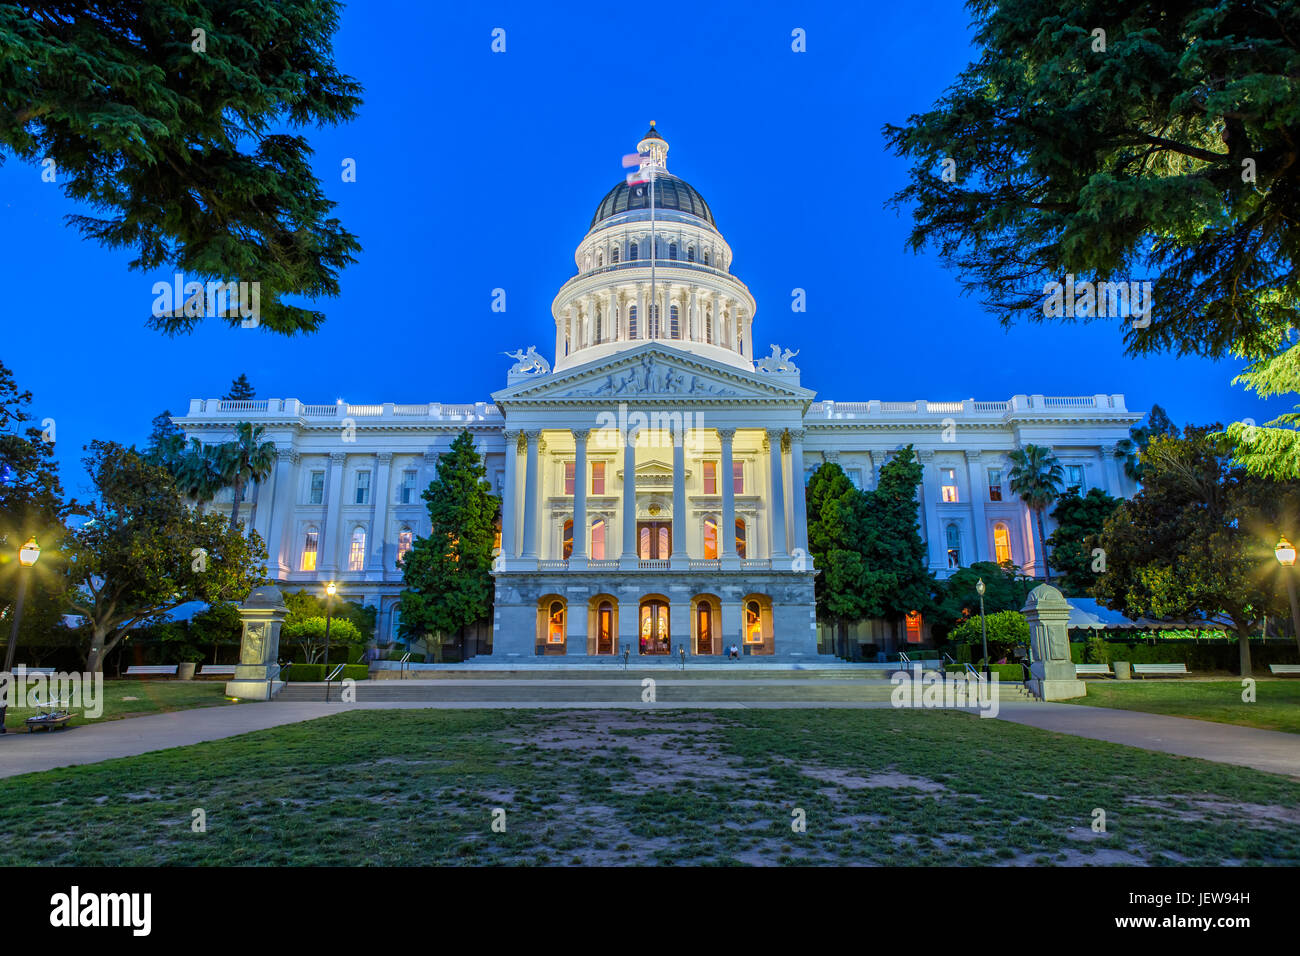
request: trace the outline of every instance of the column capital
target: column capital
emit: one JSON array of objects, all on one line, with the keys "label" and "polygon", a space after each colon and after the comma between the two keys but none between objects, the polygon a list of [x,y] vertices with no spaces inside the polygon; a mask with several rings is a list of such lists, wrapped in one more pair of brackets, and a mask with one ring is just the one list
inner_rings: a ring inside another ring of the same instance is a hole
[{"label": "column capital", "polygon": [[1107,444],[1099,447],[1103,455],[1110,457],[1114,457],[1118,451],[1118,444]]},{"label": "column capital", "polygon": [[936,460],[936,451],[932,449],[918,449],[916,453],[918,461],[925,462]]},{"label": "column capital", "polygon": [[582,429],[572,429],[571,433],[574,437],[576,441],[580,441],[584,443],[588,440],[591,429],[587,428]]},{"label": "column capital", "polygon": [[343,464],[347,457],[347,453],[343,452],[333,452],[329,453],[330,464]]},{"label": "column capital", "polygon": [[526,429],[521,432],[529,443],[535,443],[540,437],[541,433],[541,429]]},{"label": "column capital", "polygon": [[789,429],[788,432],[792,441],[802,442],[805,437],[806,433],[805,429],[800,428],[798,429]]},{"label": "column capital", "polygon": [[721,441],[729,443],[734,439],[736,432],[736,428],[718,428],[716,431]]},{"label": "column capital", "polygon": [[782,427],[770,427],[765,429],[765,433],[770,441],[781,441],[785,433],[786,429]]},{"label": "column capital", "polygon": [[391,463],[393,456],[392,452],[383,451],[375,453],[375,459],[381,464]]},{"label": "column capital", "polygon": [[836,463],[839,461],[840,453],[839,449],[827,449],[822,452],[823,458],[826,462],[832,463]]},{"label": "column capital", "polygon": [[984,452],[980,450],[966,450],[964,453],[968,463],[977,463],[981,462],[984,456]]},{"label": "column capital", "polygon": [[299,452],[295,449],[291,447],[282,447],[277,449],[276,455],[278,461],[287,462],[294,464],[298,463],[300,456]]}]

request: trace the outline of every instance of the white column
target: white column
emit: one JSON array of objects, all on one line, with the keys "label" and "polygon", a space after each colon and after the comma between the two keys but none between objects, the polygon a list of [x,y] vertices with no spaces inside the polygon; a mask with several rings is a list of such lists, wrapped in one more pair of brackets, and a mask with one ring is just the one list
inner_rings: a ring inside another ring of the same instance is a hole
[{"label": "white column", "polygon": [[770,484],[769,521],[771,537],[771,557],[773,561],[789,557],[786,548],[786,521],[784,487],[782,441],[783,429],[767,429],[767,436],[770,458]]},{"label": "white column", "polygon": [[1121,484],[1121,470],[1119,462],[1116,457],[1117,445],[1103,445],[1100,450],[1102,455],[1104,472],[1107,484],[1106,492],[1117,499],[1125,496]]},{"label": "white column", "polygon": [[521,558],[535,561],[538,557],[538,500],[538,441],[540,437],[540,430],[529,430],[524,432],[527,444],[524,493],[523,550]]},{"label": "white column", "polygon": [[675,570],[687,568],[686,535],[686,514],[687,506],[685,490],[685,428],[679,425],[673,432],[672,519],[671,525],[672,543],[670,559],[670,567]]},{"label": "white column", "polygon": [[324,538],[322,545],[323,552],[320,567],[321,571],[332,574],[338,571],[337,557],[339,528],[346,454],[342,452],[334,452],[329,455],[330,462],[327,497],[328,503],[325,519]]},{"label": "white column", "polygon": [[808,550],[807,531],[806,496],[803,455],[803,441],[805,434],[804,429],[794,429],[789,431],[791,442],[791,466],[792,500],[791,506],[793,513],[794,538],[791,549],[800,549],[806,555]]},{"label": "white column", "polygon": [[[735,518],[733,441],[736,429],[717,429],[721,444],[721,474],[719,479],[722,483],[723,512],[721,526],[718,530],[718,556],[723,563],[722,567],[738,567],[738,556],[735,552]],[[747,528],[747,535],[752,533]]]},{"label": "white column", "polygon": [[590,483],[587,472],[587,445],[590,431],[586,429],[577,429],[572,431],[575,441],[574,496],[573,505],[573,548],[569,566],[574,569],[584,569],[587,565],[587,543],[589,531],[587,515],[587,496]]},{"label": "white column", "polygon": [[295,548],[292,536],[295,532],[292,519],[293,507],[298,486],[299,458],[297,451],[291,448],[279,448],[277,452],[276,473],[272,500],[268,502],[267,529],[264,537],[268,551],[268,573],[282,577],[295,568],[294,556]]},{"label": "white column", "polygon": [[978,561],[993,560],[986,550],[986,539],[987,531],[985,505],[987,493],[982,455],[980,451],[966,451],[966,456],[968,475],[968,484],[970,488],[973,528],[972,533],[972,556],[964,563],[969,564]]},{"label": "white column", "polygon": [[635,470],[636,465],[635,442],[635,433],[629,428],[624,437],[623,494],[622,551],[620,559],[620,568],[627,569],[637,567],[636,513]]},{"label": "white column", "polygon": [[917,457],[923,467],[922,494],[921,506],[925,516],[928,550],[931,570],[939,571],[947,569],[946,545],[939,519],[937,505],[939,498],[935,452],[931,450],[917,450]]},{"label": "white column", "polygon": [[373,500],[370,554],[367,564],[368,570],[384,573],[387,569],[385,558],[388,528],[387,523],[388,509],[391,496],[390,481],[392,452],[380,452],[375,454],[375,480],[372,487]]},{"label": "white column", "polygon": [[502,537],[501,554],[503,558],[503,564],[516,558],[518,553],[516,529],[516,512],[518,452],[518,439],[520,433],[516,430],[508,430],[504,432],[505,448],[505,463],[502,496]]},{"label": "white column", "polygon": [[691,285],[689,293],[689,303],[688,307],[689,317],[689,339],[692,341],[703,341],[703,336],[699,321],[698,312],[698,287]]}]

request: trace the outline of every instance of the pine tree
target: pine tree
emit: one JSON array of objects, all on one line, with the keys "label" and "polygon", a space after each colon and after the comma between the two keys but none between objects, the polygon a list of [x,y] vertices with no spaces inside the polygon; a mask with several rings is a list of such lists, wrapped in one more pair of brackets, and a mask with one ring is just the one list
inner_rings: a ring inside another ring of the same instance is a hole
[{"label": "pine tree", "polygon": [[469,626],[491,620],[493,603],[492,556],[500,500],[491,493],[484,464],[467,429],[454,440],[448,452],[439,459],[436,478],[423,493],[432,524],[429,536],[415,539],[401,566],[405,586],[400,599],[400,627],[403,638],[432,638],[435,654],[440,654],[443,640]]},{"label": "pine tree", "polygon": [[238,401],[251,400],[255,398],[255,391],[245,374],[241,372],[239,376],[233,380],[229,392],[222,398],[225,400],[231,400]]},{"label": "pine tree", "polygon": [[1090,595],[1097,576],[1104,569],[1092,552],[1099,547],[1097,540],[1107,520],[1119,505],[1120,501],[1098,488],[1090,489],[1086,495],[1081,495],[1074,488],[1059,498],[1051,515],[1057,526],[1047,541],[1050,551],[1049,566],[1062,574],[1058,584],[1066,595]]},{"label": "pine tree", "polygon": [[839,655],[847,657],[846,624],[870,616],[871,605],[866,593],[866,564],[862,551],[866,502],[864,494],[855,488],[838,463],[828,462],[818,467],[810,479],[807,492],[808,541],[810,554],[818,571],[814,582],[817,616],[834,627]]},{"label": "pine tree", "polygon": [[937,582],[927,566],[926,547],[920,536],[918,489],[922,481],[922,466],[917,459],[913,446],[909,444],[895,453],[882,467],[877,487],[867,495],[866,524],[868,535],[864,552],[869,574],[867,587],[874,604],[872,615],[897,622],[913,611],[924,611],[929,605]]}]

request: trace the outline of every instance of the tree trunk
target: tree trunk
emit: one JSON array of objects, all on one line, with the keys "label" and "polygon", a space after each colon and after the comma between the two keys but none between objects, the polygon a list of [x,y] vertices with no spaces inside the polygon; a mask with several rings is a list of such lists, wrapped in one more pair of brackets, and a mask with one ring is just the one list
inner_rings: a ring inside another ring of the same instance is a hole
[{"label": "tree trunk", "polygon": [[1043,509],[1035,509],[1035,515],[1043,565],[1047,583],[1051,584],[1051,575],[1050,566],[1048,563],[1047,548],[1044,528]]},{"label": "tree trunk", "polygon": [[237,481],[234,486],[232,511],[230,525],[231,532],[237,530],[238,524],[238,516],[242,499],[243,487],[242,481]]},{"label": "tree trunk", "polygon": [[106,655],[116,646],[117,640],[107,644],[107,633],[98,627],[94,627],[92,634],[92,642],[86,665],[88,672],[93,673],[102,672]]},{"label": "tree trunk", "polygon": [[1240,676],[1244,678],[1252,676],[1252,666],[1248,632],[1238,630]]}]

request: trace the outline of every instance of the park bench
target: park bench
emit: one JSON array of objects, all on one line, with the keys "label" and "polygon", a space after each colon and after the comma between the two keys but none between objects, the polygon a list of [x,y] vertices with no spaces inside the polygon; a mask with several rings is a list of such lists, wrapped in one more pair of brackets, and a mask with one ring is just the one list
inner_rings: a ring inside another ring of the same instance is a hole
[{"label": "park bench", "polygon": [[1134,674],[1140,676],[1186,676],[1188,671],[1185,663],[1134,663],[1131,668]]},{"label": "park bench", "polygon": [[36,674],[51,675],[55,672],[53,667],[30,667],[23,665],[15,665],[14,670],[15,674]]},{"label": "park bench", "polygon": [[133,665],[127,667],[124,676],[131,677],[150,677],[175,676],[178,671],[178,665]]},{"label": "park bench", "polygon": [[205,665],[202,666],[198,676],[201,677],[233,677],[236,665]]},{"label": "park bench", "polygon": [[1270,664],[1270,670],[1273,675],[1278,676],[1300,676],[1300,665],[1294,664]]},{"label": "park bench", "polygon": [[1080,677],[1092,675],[1093,676],[1110,676],[1111,670],[1109,664],[1090,664],[1082,663],[1076,665],[1076,675]]}]

